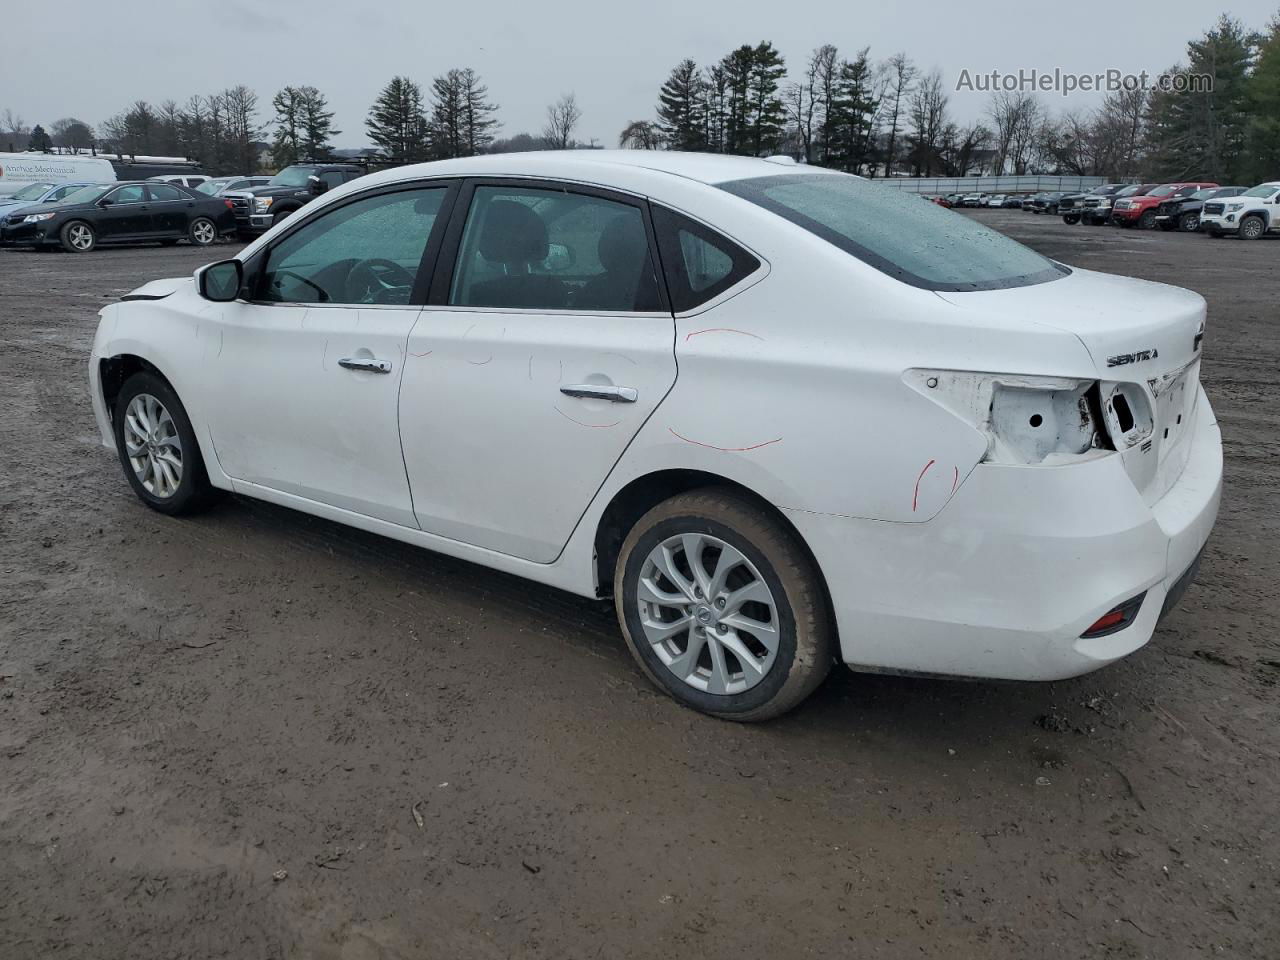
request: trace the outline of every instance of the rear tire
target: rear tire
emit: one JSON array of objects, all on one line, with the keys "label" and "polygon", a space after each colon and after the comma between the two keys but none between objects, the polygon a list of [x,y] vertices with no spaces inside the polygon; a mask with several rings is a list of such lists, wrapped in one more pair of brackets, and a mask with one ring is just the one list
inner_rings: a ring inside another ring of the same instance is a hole
[{"label": "rear tire", "polygon": [[175,515],[193,512],[203,508],[215,499],[216,492],[210,483],[188,415],[171,387],[160,377],[147,371],[130,376],[121,389],[114,406],[113,429],[118,453],[127,481],[144,504],[161,513]]},{"label": "rear tire", "polygon": [[96,231],[86,222],[76,220],[64,225],[60,233],[61,245],[65,251],[73,253],[86,253],[92,251],[96,245]]},{"label": "rear tire", "polygon": [[1063,216],[1064,223],[1070,225],[1074,225],[1080,222],[1080,216],[1068,214]]},{"label": "rear tire", "polygon": [[189,224],[188,239],[191,244],[202,247],[211,246],[218,238],[218,230],[213,221],[205,217],[198,217]]},{"label": "rear tire", "polygon": [[650,680],[681,704],[720,718],[745,722],[772,719],[794,708],[820,684],[830,670],[835,646],[834,630],[818,569],[792,532],[768,510],[730,488],[713,487],[675,496],[653,508],[637,522],[623,543],[615,569],[615,609],[629,649]]}]

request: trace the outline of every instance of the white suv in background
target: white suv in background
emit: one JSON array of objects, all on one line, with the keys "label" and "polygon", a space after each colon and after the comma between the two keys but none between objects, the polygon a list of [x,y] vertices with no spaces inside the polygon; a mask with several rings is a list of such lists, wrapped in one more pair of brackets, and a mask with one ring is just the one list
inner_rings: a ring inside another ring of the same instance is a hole
[{"label": "white suv in background", "polygon": [[1280,181],[1271,181],[1255,187],[1236,197],[1206,202],[1201,212],[1200,231],[1214,238],[1235,232],[1241,239],[1258,239],[1269,230],[1280,230]]}]

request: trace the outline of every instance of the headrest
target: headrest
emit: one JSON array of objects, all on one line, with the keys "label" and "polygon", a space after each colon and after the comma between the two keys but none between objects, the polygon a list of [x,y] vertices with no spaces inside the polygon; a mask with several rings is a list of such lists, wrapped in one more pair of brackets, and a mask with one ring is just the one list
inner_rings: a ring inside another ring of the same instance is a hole
[{"label": "headrest", "polygon": [[624,213],[616,216],[607,224],[598,241],[598,259],[606,272],[634,269],[643,262],[647,252],[647,240],[642,220],[638,215]]},{"label": "headrest", "polygon": [[544,261],[549,253],[547,228],[541,218],[529,207],[519,202],[504,200],[495,200],[488,205],[479,245],[480,254],[490,262],[516,266]]}]

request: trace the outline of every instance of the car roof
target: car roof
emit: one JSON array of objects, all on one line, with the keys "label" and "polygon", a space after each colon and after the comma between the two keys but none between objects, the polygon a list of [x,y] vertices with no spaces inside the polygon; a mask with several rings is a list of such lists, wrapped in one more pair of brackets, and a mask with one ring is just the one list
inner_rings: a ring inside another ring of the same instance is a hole
[{"label": "car roof", "polygon": [[513,174],[573,178],[585,175],[607,176],[611,168],[628,167],[671,175],[708,184],[716,184],[743,179],[792,174],[837,174],[837,171],[794,163],[790,160],[767,159],[676,151],[626,150],[567,150],[493,154],[400,167],[374,174],[379,180],[392,181],[430,175],[456,174],[462,176],[500,176]]}]

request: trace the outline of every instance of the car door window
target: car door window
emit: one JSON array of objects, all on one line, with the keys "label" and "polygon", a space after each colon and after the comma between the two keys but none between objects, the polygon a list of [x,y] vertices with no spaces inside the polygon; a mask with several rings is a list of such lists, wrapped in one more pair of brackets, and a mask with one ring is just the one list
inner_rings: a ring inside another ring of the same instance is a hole
[{"label": "car door window", "polygon": [[75,192],[83,187],[79,185],[65,185],[56,189],[49,197],[49,201],[60,201],[71,193]]},{"label": "car door window", "polygon": [[320,179],[327,189],[332,189],[341,185],[345,182],[344,174],[339,171],[331,171],[320,174]]},{"label": "car door window", "polygon": [[761,262],[732,241],[689,218],[662,207],[653,206],[653,216],[673,309],[677,312],[687,311],[709,301],[758,269]]},{"label": "car door window", "polygon": [[183,199],[183,196],[179,190],[172,186],[166,184],[162,185],[159,184],[148,187],[152,200],[157,201],[175,201]]},{"label": "car door window", "polygon": [[475,189],[461,243],[449,299],[450,305],[518,309],[625,312],[653,312],[663,309],[642,209],[637,206],[600,197],[553,189],[480,186]]},{"label": "car door window", "polygon": [[269,250],[256,299],[269,302],[357,304],[409,304],[425,250],[445,197],[445,186],[417,188],[367,197],[341,206],[305,224]]},{"label": "car door window", "polygon": [[108,197],[115,204],[125,204],[142,202],[145,198],[143,185],[138,184],[133,184],[122,187],[118,189]]}]

